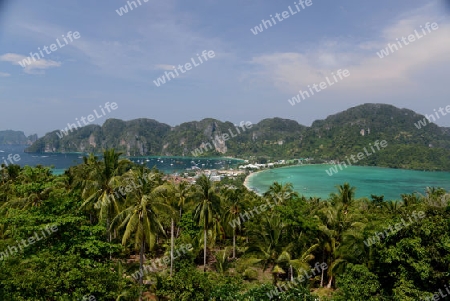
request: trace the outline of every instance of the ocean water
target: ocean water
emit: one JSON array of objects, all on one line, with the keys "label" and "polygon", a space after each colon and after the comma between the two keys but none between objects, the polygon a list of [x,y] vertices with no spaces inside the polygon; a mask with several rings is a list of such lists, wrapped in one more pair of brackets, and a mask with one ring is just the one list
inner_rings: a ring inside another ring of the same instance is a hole
[{"label": "ocean water", "polygon": [[293,184],[294,190],[307,197],[314,196],[324,199],[328,198],[331,192],[337,192],[336,185],[341,185],[347,181],[350,185],[356,187],[355,195],[357,198],[362,197],[370,197],[371,194],[380,195],[384,195],[384,200],[399,200],[401,194],[417,192],[424,194],[426,187],[441,187],[450,191],[450,172],[431,172],[396,169],[373,167],[351,166],[330,177],[326,172],[332,165],[305,165],[266,170],[252,175],[248,178],[248,187],[259,193],[265,192],[274,181]]},{"label": "ocean water", "polygon": [[[204,169],[222,169],[235,168],[242,160],[223,158],[203,158],[177,157],[148,156],[146,157],[129,157],[130,160],[139,164],[144,164],[150,168],[155,167],[166,173],[181,173],[194,166]],[[55,174],[63,174],[64,170],[72,166],[77,165],[83,162],[83,156],[88,154],[81,153],[53,154],[37,154],[23,153],[26,146],[20,145],[0,145],[0,164],[4,163],[10,153],[13,156],[17,154],[21,157],[19,161],[13,163],[22,166],[28,165],[33,166],[40,164],[44,166],[52,166],[55,168],[51,171]],[[10,164],[9,159],[6,163]]]}]

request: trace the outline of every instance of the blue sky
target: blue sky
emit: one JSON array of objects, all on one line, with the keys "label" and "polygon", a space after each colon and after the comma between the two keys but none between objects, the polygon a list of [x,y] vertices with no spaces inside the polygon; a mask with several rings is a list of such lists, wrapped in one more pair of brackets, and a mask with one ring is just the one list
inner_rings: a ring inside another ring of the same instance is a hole
[{"label": "blue sky", "polygon": [[[91,114],[93,110],[109,101],[118,103],[118,109],[105,116],[127,120],[143,117],[174,125],[208,117],[238,123],[243,120],[255,123],[265,118],[278,117],[293,119],[305,125],[356,105],[369,102],[386,103],[408,108],[423,114],[430,114],[436,109],[450,105],[450,63],[450,10],[443,1],[399,0],[362,1],[358,0],[312,0],[312,5],[256,35],[250,30],[272,15],[294,8],[294,1],[202,0],[196,2],[173,0],[158,1],[150,0],[120,17],[116,11],[128,1],[114,0],[105,1],[15,0],[0,6],[0,105],[1,109],[0,130],[11,129],[42,135],[50,131],[62,128],[77,118]],[[309,85],[318,84],[338,69],[349,69],[351,76],[292,107],[287,101]],[[169,66],[188,63],[204,50],[214,50],[215,57],[159,87],[152,82],[162,76]],[[437,22],[439,29],[382,59],[376,53],[403,36],[407,36],[428,22]],[[24,69],[16,62],[45,46],[49,46],[70,31],[78,31],[81,37]],[[450,126],[450,115],[437,121],[439,125]],[[99,118],[95,123],[102,124],[106,118]]]}]

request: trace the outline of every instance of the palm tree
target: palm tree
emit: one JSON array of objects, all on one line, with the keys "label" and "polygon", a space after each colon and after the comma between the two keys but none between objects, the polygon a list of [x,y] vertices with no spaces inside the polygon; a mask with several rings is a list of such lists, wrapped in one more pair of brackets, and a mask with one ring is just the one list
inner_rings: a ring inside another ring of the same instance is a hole
[{"label": "palm tree", "polygon": [[115,195],[115,189],[121,185],[122,181],[121,177],[131,162],[127,159],[119,159],[121,153],[116,153],[114,149],[108,149],[103,154],[103,162],[99,162],[94,155],[91,154],[89,158],[84,157],[84,162],[87,173],[85,176],[86,179],[83,183],[82,197],[85,199],[80,208],[93,208],[99,210],[99,220],[106,220],[106,224],[108,241],[111,242],[112,240],[110,228],[110,222],[119,211],[119,198],[117,192]]},{"label": "palm tree", "polygon": [[245,191],[241,189],[226,188],[222,194],[225,200],[226,206],[224,222],[224,228],[231,228],[232,233],[233,237],[233,245],[232,258],[235,259],[236,257],[236,228],[241,228],[241,223],[234,223],[232,227],[229,227],[229,223],[234,220],[239,219],[239,215],[243,208],[244,200],[243,196]]},{"label": "palm tree", "polygon": [[353,250],[357,251],[358,247],[357,245],[350,247],[345,245],[346,242],[353,243],[351,239],[344,240],[343,238],[348,231],[353,228],[361,228],[362,224],[357,222],[359,216],[352,211],[349,211],[348,203],[343,202],[339,201],[326,203],[324,207],[317,211],[315,217],[319,223],[320,244],[324,251],[324,258],[327,254],[327,260],[329,268],[327,272],[328,274],[328,282],[327,287],[331,289],[335,276],[335,274],[346,260],[348,254],[342,251],[345,250]]},{"label": "palm tree", "polygon": [[[183,181],[173,186],[174,190],[174,196],[177,202],[177,205],[179,209],[179,217],[181,220],[182,216],[183,210],[186,205],[191,203],[194,194],[193,187],[191,184],[185,181]],[[177,232],[176,237],[178,237],[180,232],[180,227],[177,227]]]},{"label": "palm tree", "polygon": [[448,203],[448,198],[449,196],[443,188],[430,187],[426,187],[426,195],[421,198],[424,200],[424,203],[431,207],[446,207]]},{"label": "palm tree", "polygon": [[389,213],[394,215],[395,214],[399,213],[402,209],[403,205],[401,202],[391,200],[383,203],[383,208],[384,212]]},{"label": "palm tree", "polygon": [[426,195],[431,198],[437,198],[442,196],[446,194],[446,193],[445,189],[438,187],[427,187],[426,190]]},{"label": "palm tree", "polygon": [[230,252],[230,248],[227,246],[225,249],[217,251],[215,254],[216,264],[215,262],[217,272],[221,273],[222,274],[226,272],[229,267],[229,263],[228,259]]},{"label": "palm tree", "polygon": [[101,168],[99,158],[92,153],[87,156],[83,156],[83,163],[79,165],[71,167],[65,172],[69,175],[72,185],[71,185],[74,190],[77,188],[83,189],[87,184],[88,181],[96,176],[96,172]]},{"label": "palm tree", "polygon": [[220,199],[217,194],[214,187],[213,183],[209,178],[202,174],[196,182],[198,189],[198,197],[200,201],[194,210],[194,218],[198,225],[203,228],[204,240],[204,272],[206,272],[206,266],[207,258],[206,254],[207,248],[207,233],[215,223],[217,224],[218,219],[218,215],[221,209],[220,204]]},{"label": "palm tree", "polygon": [[283,238],[283,234],[285,234],[286,225],[282,220],[280,214],[276,212],[272,212],[272,214],[266,214],[262,215],[260,221],[256,224],[256,228],[252,229],[251,233],[255,241],[254,245],[249,250],[255,250],[256,252],[263,261],[264,265],[264,271],[269,265],[274,267],[279,257],[284,252]]},{"label": "palm tree", "polygon": [[[154,176],[153,181],[146,180],[142,181],[144,176],[143,169],[128,172],[126,176],[129,180],[133,181],[137,188],[126,195],[126,203],[130,205],[126,208],[113,219],[110,230],[120,222],[119,229],[126,227],[122,239],[122,246],[133,237],[135,249],[139,250],[140,260],[139,262],[140,270],[143,271],[145,245],[147,244],[151,251],[156,243],[156,235],[160,232],[165,233],[159,218],[158,212],[162,209],[171,210],[166,204],[159,201],[154,191],[159,183],[158,176]],[[139,283],[142,287],[143,281],[143,274],[140,272]],[[141,292],[140,300],[142,300],[142,290]]]},{"label": "palm tree", "polygon": [[[173,209],[175,209],[176,204],[174,204],[174,188],[172,183],[166,183],[162,185],[157,187],[154,191],[154,195],[168,206],[169,206]],[[174,216],[172,215],[170,216],[171,224],[171,233],[170,256],[170,261],[171,259],[170,268],[170,276],[172,276],[173,270],[173,261],[174,239]]]},{"label": "palm tree", "polygon": [[276,204],[281,204],[288,200],[290,200],[294,198],[294,197],[298,197],[298,193],[293,190],[293,187],[291,183],[286,183],[288,184],[283,185],[277,182],[274,182],[269,188],[267,192],[265,192],[263,196],[269,200],[270,201]]},{"label": "palm tree", "polygon": [[[182,210],[184,206],[186,201],[190,198],[191,194],[190,185],[186,182],[182,182],[178,184],[168,183],[160,186],[155,189],[155,195],[163,199],[166,204],[171,207],[174,211],[178,209],[179,211],[179,219],[182,215]],[[171,261],[170,268],[170,275],[172,276],[173,271],[174,249],[174,234],[175,220],[175,216],[173,213],[170,217],[171,221],[171,238],[170,257]]]},{"label": "palm tree", "polygon": [[[319,246],[319,244],[314,244],[305,251],[302,253],[300,255],[297,259],[290,259],[290,257],[291,256],[287,257],[289,260],[289,264],[297,269],[297,273],[300,274],[302,269],[303,270],[308,270],[310,267],[309,262],[315,258],[316,257],[312,254]],[[293,274],[291,271],[291,282],[293,279]],[[323,270],[322,273],[322,277],[320,278],[323,278]]]},{"label": "palm tree", "polygon": [[419,196],[414,193],[410,194],[401,194],[401,195],[403,202],[403,206],[406,207],[412,207],[417,205],[420,201],[420,196]]},{"label": "palm tree", "polygon": [[347,262],[351,262],[356,264],[360,263],[365,264],[370,268],[372,264],[372,251],[370,247],[366,247],[364,243],[364,233],[367,228],[367,224],[362,222],[355,222],[351,224],[351,228],[345,231],[342,236],[342,243],[339,249],[340,254]]},{"label": "palm tree", "polygon": [[347,214],[349,206],[351,206],[354,200],[355,193],[356,187],[351,187],[349,183],[344,183],[344,185],[340,185],[336,186],[338,189],[338,193],[332,193],[331,196],[333,202],[338,202],[342,203],[343,207],[344,213]]}]

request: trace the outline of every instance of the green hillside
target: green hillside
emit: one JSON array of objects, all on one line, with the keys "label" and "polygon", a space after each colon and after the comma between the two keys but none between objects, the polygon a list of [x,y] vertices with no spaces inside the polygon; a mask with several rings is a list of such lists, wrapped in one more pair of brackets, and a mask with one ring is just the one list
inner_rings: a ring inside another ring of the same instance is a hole
[{"label": "green hillside", "polygon": [[107,148],[114,148],[129,156],[146,155],[191,156],[203,144],[215,145],[211,141],[217,136],[233,133],[235,137],[216,143],[214,148],[202,148],[202,156],[234,156],[242,158],[253,157],[271,159],[287,159],[305,157],[314,158],[316,162],[327,162],[331,160],[344,161],[346,156],[356,155],[375,142],[385,140],[388,146],[378,151],[371,156],[359,161],[356,165],[373,165],[398,168],[434,170],[450,170],[450,132],[448,128],[443,128],[431,123],[418,129],[415,125],[419,120],[424,120],[424,116],[407,109],[401,109],[385,104],[364,104],[330,116],[323,120],[317,120],[309,127],[301,125],[296,121],[278,118],[265,119],[243,131],[241,127],[239,135],[234,124],[209,118],[198,121],[186,122],[174,127],[148,119],[139,119],[128,121],[109,119],[102,126],[92,125],[70,132],[62,138],[58,138],[57,131],[49,133],[37,141],[25,151],[30,152],[100,152]]}]

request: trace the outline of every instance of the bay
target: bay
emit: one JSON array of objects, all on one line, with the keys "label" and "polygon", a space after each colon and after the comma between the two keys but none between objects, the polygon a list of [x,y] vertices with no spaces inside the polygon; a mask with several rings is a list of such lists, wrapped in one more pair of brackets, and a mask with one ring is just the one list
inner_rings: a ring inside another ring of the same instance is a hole
[{"label": "bay", "polygon": [[384,200],[396,200],[401,199],[401,194],[417,192],[424,194],[426,187],[441,187],[450,191],[450,172],[432,172],[409,170],[374,167],[351,166],[331,176],[326,172],[332,165],[303,165],[265,170],[251,175],[247,180],[247,186],[259,193],[265,192],[273,182],[277,181],[284,184],[289,183],[293,184],[294,190],[307,197],[319,197],[323,199],[328,198],[331,192],[337,192],[336,185],[341,185],[347,182],[352,186],[357,187],[355,195],[357,198],[364,197],[370,198],[371,194],[380,195],[384,195]]},{"label": "bay", "polygon": [[[148,156],[142,157],[129,157],[130,160],[138,164],[145,165],[150,168],[155,167],[167,174],[184,172],[195,166],[202,169],[222,169],[235,168],[242,160],[231,158],[202,158],[180,157]],[[39,164],[45,166],[54,166],[53,174],[61,174],[71,166],[79,165],[83,162],[83,156],[88,155],[84,153],[45,153],[41,154],[29,153],[24,153],[24,149],[28,146],[20,145],[0,145],[0,164],[4,163],[9,154],[14,155],[18,154],[21,160],[13,163],[23,166],[27,165],[31,166],[35,166]],[[7,161],[8,165],[11,162]]]}]

